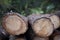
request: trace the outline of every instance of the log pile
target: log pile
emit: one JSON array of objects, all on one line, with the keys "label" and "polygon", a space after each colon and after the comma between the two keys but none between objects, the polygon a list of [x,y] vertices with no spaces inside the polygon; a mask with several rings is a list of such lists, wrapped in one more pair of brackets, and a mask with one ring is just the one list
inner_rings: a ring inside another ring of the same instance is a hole
[{"label": "log pile", "polygon": [[29,16],[28,15],[29,23],[30,23],[32,28],[36,34],[37,35],[41,37],[46,37],[50,36],[53,32],[53,30],[59,28],[59,24],[60,26],[59,21],[59,17],[57,15],[49,14],[33,14]]},{"label": "log pile", "polygon": [[[10,39],[9,40],[11,40],[12,39],[12,40],[60,40],[60,14],[58,13],[59,14],[55,13],[55,14],[32,14],[26,17],[21,15],[19,13],[16,13],[16,12],[10,12],[5,14],[6,14],[3,16],[3,18],[2,18],[2,28],[0,28],[0,35],[2,34],[2,35],[4,35],[4,37],[6,37],[6,38],[9,37]],[[19,37],[19,36],[24,35],[24,37]],[[10,38],[11,35],[13,36]],[[2,29],[3,28],[3,30]],[[13,38],[15,38],[13,39]],[[59,31],[58,30],[59,30]],[[18,37],[17,37],[18,36]]]}]

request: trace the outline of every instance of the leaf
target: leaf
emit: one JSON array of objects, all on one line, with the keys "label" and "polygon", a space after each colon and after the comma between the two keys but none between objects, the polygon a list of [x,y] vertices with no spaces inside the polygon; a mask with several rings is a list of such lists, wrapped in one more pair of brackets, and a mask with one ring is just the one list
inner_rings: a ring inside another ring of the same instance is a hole
[{"label": "leaf", "polygon": [[51,4],[46,7],[46,12],[52,11],[55,7],[55,5],[53,4]]},{"label": "leaf", "polygon": [[40,8],[34,8],[36,9],[31,9],[31,13],[39,14],[44,13],[42,9]]}]

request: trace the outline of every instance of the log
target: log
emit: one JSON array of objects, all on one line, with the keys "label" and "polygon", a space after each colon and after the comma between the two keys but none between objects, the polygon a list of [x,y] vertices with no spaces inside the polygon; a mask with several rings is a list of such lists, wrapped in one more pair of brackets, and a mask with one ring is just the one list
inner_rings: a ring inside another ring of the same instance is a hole
[{"label": "log", "polygon": [[60,22],[60,20],[58,16],[56,15],[51,15],[50,18],[52,22],[54,25],[54,29],[55,29],[59,28]]},{"label": "log", "polygon": [[18,35],[23,34],[27,31],[28,27],[27,28],[28,23],[28,19],[27,18],[23,16],[18,13],[12,12],[8,13],[6,13],[3,17],[2,22],[2,26],[9,34],[14,35]]},{"label": "log", "polygon": [[24,38],[17,38],[14,40],[27,40]]},{"label": "log", "polygon": [[[54,11],[55,15],[59,16],[60,19],[60,11],[55,11],[55,13]],[[60,24],[60,23],[59,22],[59,24]]]},{"label": "log", "polygon": [[14,36],[10,35],[9,40],[26,40],[26,38],[22,35],[23,36],[22,38],[20,34],[20,38],[19,36]]},{"label": "log", "polygon": [[56,35],[53,40],[60,40],[60,35]]},{"label": "log", "polygon": [[56,11],[54,12],[55,14],[56,15],[60,17],[60,11]]},{"label": "log", "polygon": [[15,40],[26,40],[25,34],[23,34],[21,35],[15,36]]},{"label": "log", "polygon": [[44,38],[36,36],[32,39],[35,40],[49,40],[48,36],[47,38]]},{"label": "log", "polygon": [[7,34],[7,33],[0,25],[0,39],[3,40],[8,40],[9,38],[9,34]]},{"label": "log", "polygon": [[60,20],[58,16],[54,14],[44,14],[40,17],[46,17],[50,19],[54,26],[54,30],[55,29],[59,28],[60,22]]},{"label": "log", "polygon": [[50,19],[46,17],[42,16],[42,14],[38,15],[40,14],[34,14],[29,16],[28,17],[29,22],[31,25],[33,30],[36,34],[37,35],[41,37],[46,37],[50,36],[53,32],[53,28],[54,26]]},{"label": "log", "polygon": [[60,31],[59,30],[55,30],[53,34],[50,36],[50,40],[60,40]]}]

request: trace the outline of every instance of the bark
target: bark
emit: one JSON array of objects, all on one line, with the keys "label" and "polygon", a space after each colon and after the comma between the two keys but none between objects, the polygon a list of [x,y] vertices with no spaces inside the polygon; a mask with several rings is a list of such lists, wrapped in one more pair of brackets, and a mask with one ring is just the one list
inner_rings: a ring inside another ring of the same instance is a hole
[{"label": "bark", "polygon": [[0,25],[0,39],[3,40],[8,40],[9,34],[7,34],[7,33]]},{"label": "bark", "polygon": [[[49,18],[49,17],[44,16],[46,15],[40,14],[34,14],[29,16],[28,17],[30,25],[31,23],[32,28],[36,34],[37,35],[42,37],[46,37],[50,36],[53,32],[53,28],[54,26],[50,19]],[[51,15],[46,14],[49,16]]]},{"label": "bark", "polygon": [[54,26],[54,30],[55,29],[59,28],[60,23],[60,19],[59,16],[58,16],[54,14],[44,14],[40,17],[46,17],[50,19]]},{"label": "bark", "polygon": [[54,14],[44,14],[40,17],[46,17],[50,19],[54,26],[54,30],[55,29],[59,28],[60,22],[60,20],[58,16]]},{"label": "bark", "polygon": [[14,35],[24,34],[27,30],[28,29],[27,24],[28,26],[27,22],[28,24],[28,19],[25,17],[19,14],[19,13],[12,12],[10,13],[6,13],[6,16],[5,14],[2,21],[2,25],[3,27],[9,34]]}]

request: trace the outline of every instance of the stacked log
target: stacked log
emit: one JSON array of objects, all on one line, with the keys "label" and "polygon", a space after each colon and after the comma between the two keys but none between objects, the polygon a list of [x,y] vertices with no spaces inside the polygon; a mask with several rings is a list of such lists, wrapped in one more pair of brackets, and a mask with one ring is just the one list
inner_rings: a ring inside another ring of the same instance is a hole
[{"label": "stacked log", "polygon": [[56,11],[54,12],[55,14],[56,15],[60,17],[60,11]]},{"label": "stacked log", "polygon": [[26,38],[24,34],[20,35],[16,35],[14,36],[10,35],[9,40],[26,40]]},{"label": "stacked log", "polygon": [[27,28],[28,22],[27,18],[23,16],[18,13],[12,12],[8,13],[6,13],[3,18],[2,22],[2,26],[9,34],[14,35],[18,35],[23,34],[27,31],[28,27]]},{"label": "stacked log", "polygon": [[8,40],[9,38],[9,34],[7,34],[7,33],[0,25],[0,40]]},{"label": "stacked log", "polygon": [[[60,19],[60,11],[56,11],[55,13],[54,11],[55,15],[59,16]],[[60,23],[59,22],[59,24],[60,24]]]},{"label": "stacked log", "polygon": [[37,35],[42,37],[46,37],[52,34],[53,30],[53,25],[50,19],[46,17],[42,17],[42,15],[36,14],[38,15],[34,14],[29,16],[28,17],[30,25],[31,23],[32,28],[36,34]]},{"label": "stacked log", "polygon": [[14,40],[27,40],[24,38],[17,38]]},{"label": "stacked log", "polygon": [[[51,37],[51,40],[60,40],[60,31],[55,32],[53,31],[58,30],[56,29],[60,27],[60,20],[59,16],[60,17],[58,12],[58,15],[56,14],[34,14],[30,15],[27,17],[23,16],[18,13],[14,12],[8,12],[10,13],[6,13],[3,17],[2,22],[2,26],[5,30],[0,29],[0,33],[1,33],[5,36],[3,37],[6,37],[6,35],[10,35],[11,36],[12,34],[12,37],[10,37],[10,40],[12,39],[13,40],[26,40],[27,37],[27,39],[28,40],[50,40],[49,37]],[[19,37],[15,38],[16,35],[20,35],[20,36],[25,33],[27,34],[24,35],[26,36],[26,38],[23,37]],[[28,32],[26,33],[26,30]],[[29,27],[29,29],[27,28]],[[28,18],[28,19],[27,20],[27,18]],[[29,22],[28,23],[28,21],[29,21]],[[2,34],[0,34],[0,35],[1,35]],[[28,29],[28,31],[27,30]]]},{"label": "stacked log", "polygon": [[54,29],[55,29],[59,28],[60,22],[59,17],[56,15],[52,15],[50,18],[52,22],[54,25]]},{"label": "stacked log", "polygon": [[60,35],[56,35],[53,40],[60,40]]},{"label": "stacked log", "polygon": [[36,36],[32,39],[35,40],[49,40],[48,36],[47,38],[44,38]]},{"label": "stacked log", "polygon": [[54,30],[55,29],[59,28],[60,23],[59,25],[60,21],[59,16],[58,16],[54,14],[43,14],[42,17],[46,17],[50,19],[52,22],[54,26]]},{"label": "stacked log", "polygon": [[53,32],[53,30],[58,28],[60,24],[59,23],[59,17],[57,15],[51,14],[33,14],[28,16],[29,22],[32,28],[36,35],[40,36],[41,37],[46,37],[50,36]]},{"label": "stacked log", "polygon": [[53,34],[50,36],[50,40],[60,40],[60,31],[59,30],[55,30]]}]

